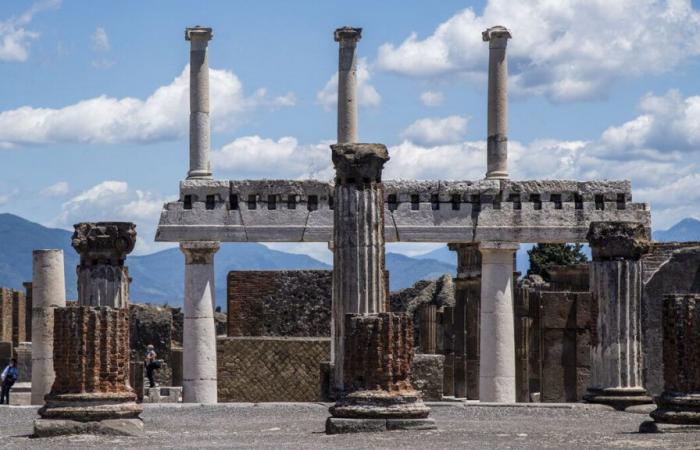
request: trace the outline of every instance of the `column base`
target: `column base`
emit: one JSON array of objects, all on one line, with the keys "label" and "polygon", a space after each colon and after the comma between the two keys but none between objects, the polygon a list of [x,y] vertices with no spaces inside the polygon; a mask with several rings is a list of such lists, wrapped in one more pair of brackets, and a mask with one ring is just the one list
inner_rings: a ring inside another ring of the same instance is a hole
[{"label": "column base", "polygon": [[611,406],[617,410],[622,411],[630,406],[652,403],[653,399],[649,396],[644,388],[606,388],[602,389],[596,388],[588,388],[586,393],[582,398],[587,402],[605,404]]},{"label": "column base", "polygon": [[437,429],[435,420],[431,418],[413,419],[370,419],[348,418],[341,418],[329,417],[326,422],[326,434],[340,434],[366,432],[378,432],[400,430],[430,430]]},{"label": "column base", "polygon": [[657,409],[649,413],[655,422],[667,424],[686,425],[695,425],[700,426],[700,393],[696,394],[675,394],[664,392],[656,399]]},{"label": "column base", "polygon": [[330,407],[329,411],[334,418],[381,419],[422,419],[427,418],[431,409],[425,405],[416,391],[405,391],[398,393],[392,393],[380,390],[366,390],[351,393],[338,400],[335,405]]},{"label": "column base", "polygon": [[677,433],[700,432],[700,425],[687,425],[663,423],[653,421],[649,420],[642,423],[639,428],[639,433]]},{"label": "column base", "polygon": [[93,421],[83,422],[74,420],[52,419],[36,419],[34,422],[34,437],[50,437],[66,435],[87,434],[97,434],[123,436],[144,437],[144,428],[142,419],[115,419],[99,421]]},{"label": "column base", "polygon": [[132,392],[122,393],[89,393],[67,394],[47,395],[45,405],[38,412],[42,419],[46,419],[81,422],[96,422],[108,420],[138,419],[143,410],[142,405],[136,403],[136,394]]}]

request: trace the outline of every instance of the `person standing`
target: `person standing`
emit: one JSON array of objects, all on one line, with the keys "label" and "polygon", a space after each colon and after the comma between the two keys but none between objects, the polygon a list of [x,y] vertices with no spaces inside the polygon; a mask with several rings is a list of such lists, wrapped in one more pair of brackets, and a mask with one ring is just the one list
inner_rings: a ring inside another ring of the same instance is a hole
[{"label": "person standing", "polygon": [[5,368],[0,376],[1,381],[2,379],[2,384],[0,396],[0,404],[9,404],[10,400],[10,391],[12,387],[18,378],[17,361],[13,358],[10,362]]},{"label": "person standing", "polygon": [[157,355],[154,349],[154,345],[148,345],[146,350],[146,354],[145,363],[146,371],[149,382],[150,388],[156,387],[154,376],[154,371],[160,369],[161,363],[156,359]]}]

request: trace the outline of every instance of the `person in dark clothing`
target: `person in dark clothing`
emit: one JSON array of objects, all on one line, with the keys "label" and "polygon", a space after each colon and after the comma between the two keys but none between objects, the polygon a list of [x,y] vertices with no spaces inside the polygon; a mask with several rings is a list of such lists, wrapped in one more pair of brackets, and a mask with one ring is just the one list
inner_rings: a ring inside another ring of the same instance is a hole
[{"label": "person in dark clothing", "polygon": [[11,388],[14,384],[18,378],[17,361],[13,358],[10,363],[3,371],[0,377],[2,384],[0,396],[0,404],[9,404],[10,400],[10,392]]},{"label": "person in dark clothing", "polygon": [[150,386],[148,387],[152,388],[156,387],[154,375],[154,371],[160,369],[161,366],[160,361],[157,360],[157,355],[152,344],[147,346],[145,362],[146,371]]}]

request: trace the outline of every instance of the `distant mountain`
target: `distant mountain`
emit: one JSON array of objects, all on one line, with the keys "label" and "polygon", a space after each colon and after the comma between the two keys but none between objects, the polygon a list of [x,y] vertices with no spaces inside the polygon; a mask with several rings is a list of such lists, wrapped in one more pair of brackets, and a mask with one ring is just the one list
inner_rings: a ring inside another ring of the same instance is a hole
[{"label": "distant mountain", "polygon": [[394,253],[386,253],[386,267],[390,274],[390,289],[393,291],[409,287],[417,281],[425,279],[436,279],[446,273],[456,275],[456,264],[450,264],[435,259],[425,258],[415,258],[400,254]]},{"label": "distant mountain", "polygon": [[666,230],[658,230],[653,232],[652,236],[654,240],[662,242],[681,241],[679,242],[688,241],[700,241],[700,220],[693,218],[686,218]]},{"label": "distant mountain", "polygon": [[[454,267],[453,271],[456,271],[457,259],[457,253],[454,251],[450,251],[446,244],[444,246],[424,254],[417,255],[413,258],[422,259],[433,259],[450,265]],[[529,258],[527,252],[529,250],[535,245],[533,244],[521,244],[516,257],[516,270],[525,275],[529,267]]]}]

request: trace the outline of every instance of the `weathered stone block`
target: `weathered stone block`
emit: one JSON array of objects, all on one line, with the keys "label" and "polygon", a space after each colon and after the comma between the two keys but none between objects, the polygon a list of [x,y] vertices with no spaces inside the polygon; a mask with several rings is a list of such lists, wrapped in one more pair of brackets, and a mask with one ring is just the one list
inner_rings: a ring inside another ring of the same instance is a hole
[{"label": "weathered stone block", "polygon": [[444,355],[430,354],[416,354],[413,359],[410,375],[410,380],[413,387],[421,393],[423,400],[432,401],[438,401],[442,399],[443,392],[444,362],[445,358]]},{"label": "weathered stone block", "polygon": [[365,432],[381,432],[387,430],[387,421],[383,419],[344,418],[328,417],[326,423],[326,434],[339,434]]}]

